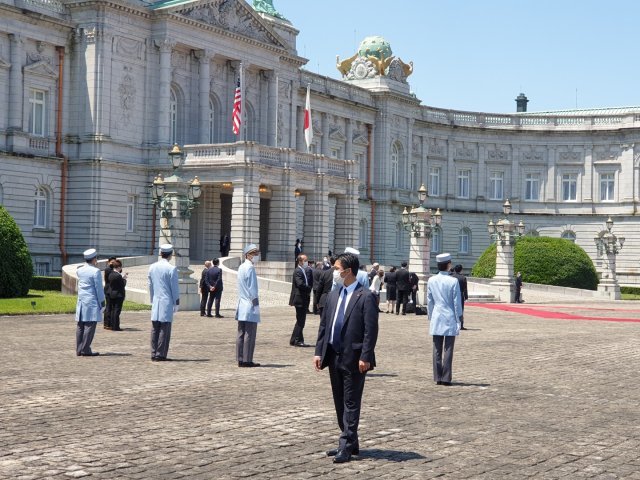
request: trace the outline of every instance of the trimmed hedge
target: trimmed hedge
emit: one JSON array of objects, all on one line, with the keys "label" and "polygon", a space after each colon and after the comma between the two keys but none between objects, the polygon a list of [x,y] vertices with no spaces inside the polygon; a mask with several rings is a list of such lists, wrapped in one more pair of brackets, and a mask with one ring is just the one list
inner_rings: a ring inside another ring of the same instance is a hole
[{"label": "trimmed hedge", "polygon": [[58,291],[58,292],[62,290],[62,277],[56,277],[34,276],[31,285],[30,289],[34,290],[49,291]]},{"label": "trimmed hedge", "polygon": [[19,228],[15,221],[3,206],[0,205],[0,251],[3,253],[0,256],[0,298],[12,298],[27,295],[32,280],[33,272],[32,260],[27,245]]},{"label": "trimmed hedge", "polygon": [[[566,239],[545,237],[527,237],[522,238],[516,243],[514,254],[514,272],[521,272],[523,281],[533,283],[593,290],[597,289],[598,280],[596,270],[590,258],[581,247]],[[483,278],[492,278],[495,274],[496,252],[496,245],[492,244],[480,257],[472,269],[471,275]]]}]

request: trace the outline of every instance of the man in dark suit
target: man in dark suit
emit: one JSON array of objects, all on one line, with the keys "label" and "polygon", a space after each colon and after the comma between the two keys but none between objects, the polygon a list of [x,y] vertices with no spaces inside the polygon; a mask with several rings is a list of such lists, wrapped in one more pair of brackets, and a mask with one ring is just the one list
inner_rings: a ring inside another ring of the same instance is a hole
[{"label": "man in dark suit", "polygon": [[215,300],[215,318],[224,318],[220,313],[220,303],[223,290],[223,286],[222,271],[219,267],[219,259],[215,258],[212,262],[212,265],[209,269],[205,278],[206,287],[209,292],[209,298],[207,304],[207,317],[212,317],[211,312],[213,304]]},{"label": "man in dark suit", "polygon": [[306,321],[306,317],[308,310],[313,283],[312,273],[308,266],[307,256],[301,253],[297,258],[297,265],[292,276],[292,286],[289,305],[295,307],[296,315],[296,322],[290,340],[290,345],[295,346],[305,346],[303,331]]},{"label": "man in dark suit", "polygon": [[207,303],[209,296],[209,290],[206,284],[206,279],[207,273],[212,264],[211,261],[208,260],[204,262],[204,267],[201,273],[201,278],[199,284],[200,291],[201,295],[200,308],[200,316],[205,316],[205,311]]},{"label": "man in dark suit", "polygon": [[398,315],[400,311],[400,307],[402,304],[402,315],[406,315],[406,309],[409,297],[411,291],[410,274],[407,268],[407,262],[403,261],[401,264],[401,268],[396,272],[396,284],[397,292],[396,315]]},{"label": "man in dark suit", "polygon": [[219,244],[220,242],[220,251],[221,257],[225,257],[228,256],[230,248],[230,239],[229,235],[224,234],[221,238]]},{"label": "man in dark suit", "polygon": [[[468,300],[468,291],[467,280],[464,274],[462,274],[463,266],[459,264],[454,267],[454,272],[451,274],[458,280],[461,294],[461,299],[462,311],[464,314],[464,305],[466,300]],[[467,330],[464,326],[464,317],[462,317],[460,321],[461,321],[461,330]]]},{"label": "man in dark suit", "polygon": [[312,310],[313,314],[318,314],[318,305],[320,297],[320,292],[319,290],[320,286],[320,282],[323,272],[323,266],[322,262],[316,262],[315,266],[312,270],[313,286],[312,285],[313,297],[313,306]]},{"label": "man in dark suit", "polygon": [[356,277],[359,267],[359,261],[356,255],[343,252],[335,261],[334,279],[340,287],[330,293],[321,317],[314,359],[314,365],[317,371],[328,366],[338,423],[341,430],[337,449],[328,451],[327,456],[334,456],[334,463],[348,462],[352,455],[359,454],[358,428],[361,408],[361,400],[367,371],[375,368],[375,356],[374,351],[378,334],[378,309],[375,297],[370,291],[357,282]]},{"label": "man in dark suit", "polygon": [[323,272],[319,280],[318,293],[319,293],[318,310],[319,315],[321,315],[326,303],[327,298],[332,289],[333,283],[333,274],[335,261],[335,257],[331,256],[328,261],[330,265],[329,269],[321,271]]},{"label": "man in dark suit", "polygon": [[108,259],[105,267],[104,274],[104,290],[106,304],[106,308],[103,314],[103,325],[104,329],[110,330],[112,329],[111,318],[112,317],[111,310],[111,301],[110,290],[109,277],[113,270],[113,262],[118,259],[113,256]]}]

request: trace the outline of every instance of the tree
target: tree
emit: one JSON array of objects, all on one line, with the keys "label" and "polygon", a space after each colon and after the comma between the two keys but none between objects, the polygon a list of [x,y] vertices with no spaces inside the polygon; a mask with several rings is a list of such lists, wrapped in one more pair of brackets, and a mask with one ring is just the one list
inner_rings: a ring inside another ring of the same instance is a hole
[{"label": "tree", "polygon": [[3,206],[0,207],[0,298],[11,298],[27,295],[30,287],[33,275],[33,270],[31,257],[27,245],[21,232],[15,221]]},{"label": "tree", "polygon": [[[567,239],[544,237],[527,237],[522,238],[516,243],[514,251],[514,272],[521,272],[523,281],[533,283],[596,290],[598,282],[596,270],[591,259],[581,247]],[[493,243],[482,254],[472,269],[471,275],[476,277],[491,278],[495,275],[496,261],[496,247]]]}]

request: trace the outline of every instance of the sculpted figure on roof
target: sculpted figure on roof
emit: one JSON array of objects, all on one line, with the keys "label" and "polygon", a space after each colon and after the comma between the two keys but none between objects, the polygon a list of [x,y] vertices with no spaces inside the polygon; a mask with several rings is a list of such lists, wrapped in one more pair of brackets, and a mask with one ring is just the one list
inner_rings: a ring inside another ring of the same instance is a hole
[{"label": "sculpted figure on roof", "polygon": [[254,10],[261,13],[265,13],[274,17],[279,18],[286,21],[286,18],[278,12],[276,10],[273,5],[273,0],[253,0],[253,6]]}]

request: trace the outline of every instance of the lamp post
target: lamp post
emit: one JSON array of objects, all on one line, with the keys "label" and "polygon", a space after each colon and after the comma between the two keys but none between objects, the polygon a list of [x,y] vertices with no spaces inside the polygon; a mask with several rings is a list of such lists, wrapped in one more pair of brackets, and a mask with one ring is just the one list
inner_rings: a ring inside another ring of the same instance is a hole
[{"label": "lamp post", "polygon": [[410,245],[409,270],[417,275],[419,280],[419,284],[418,296],[420,304],[426,304],[426,283],[428,279],[429,270],[430,248],[430,242],[435,228],[440,226],[442,222],[442,215],[438,208],[434,214],[431,209],[425,209],[424,204],[428,195],[426,187],[422,184],[418,190],[419,207],[412,207],[410,211],[405,208],[402,214],[402,222],[405,229],[410,232]]},{"label": "lamp post", "polygon": [[184,159],[184,155],[176,143],[168,154],[173,170],[173,174],[165,179],[160,174],[155,177],[151,189],[152,203],[157,206],[160,211],[160,225],[158,246],[164,243],[170,243],[175,247],[171,262],[178,268],[181,303],[181,308],[185,310],[199,310],[198,282],[189,276],[194,272],[189,269],[190,260],[189,251],[189,233],[191,212],[197,207],[199,198],[202,192],[201,184],[197,176],[191,181],[184,180],[177,172]]},{"label": "lamp post", "polygon": [[598,286],[598,291],[605,296],[609,297],[610,299],[617,300],[621,299],[620,287],[617,279],[616,270],[616,256],[623,247],[625,241],[625,237],[616,236],[612,231],[614,222],[609,215],[606,223],[606,230],[602,232],[594,238],[597,249],[598,258],[601,272],[601,277]]},{"label": "lamp post", "polygon": [[522,220],[517,224],[510,220],[510,216],[512,208],[508,198],[503,205],[503,211],[504,217],[496,222],[491,219],[488,224],[488,232],[492,242],[496,242],[496,272],[491,284],[498,288],[498,300],[513,302],[515,301],[515,286],[513,281],[514,275],[514,248],[517,241],[524,233],[525,229],[525,225]]}]

